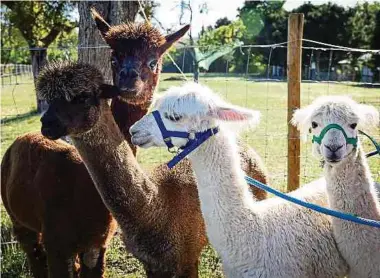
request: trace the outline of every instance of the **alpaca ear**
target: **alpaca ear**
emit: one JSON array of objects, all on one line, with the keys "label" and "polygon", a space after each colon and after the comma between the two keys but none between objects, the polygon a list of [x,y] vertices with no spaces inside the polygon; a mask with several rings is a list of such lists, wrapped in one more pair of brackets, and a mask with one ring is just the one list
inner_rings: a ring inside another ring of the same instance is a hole
[{"label": "alpaca ear", "polygon": [[101,34],[104,40],[105,39],[105,35],[109,30],[111,28],[110,26],[96,10],[95,8],[91,8],[91,12],[93,19],[94,19],[97,26],[97,27],[101,33]]},{"label": "alpaca ear", "polygon": [[297,127],[297,129],[301,131],[301,132],[305,132],[308,131],[309,127],[309,121],[311,114],[311,110],[309,106],[308,106],[304,108],[297,109],[294,111],[293,116],[291,120],[291,124]]},{"label": "alpaca ear", "polygon": [[380,123],[380,118],[379,112],[375,107],[370,105],[358,104],[359,116],[360,117],[359,126],[360,129],[364,129],[369,131],[373,128],[379,127]]},{"label": "alpaca ear", "polygon": [[100,91],[99,98],[106,99],[110,99],[120,95],[120,91],[119,88],[113,85],[106,84],[102,84],[100,87]]},{"label": "alpaca ear", "polygon": [[291,120],[291,124],[297,127],[297,129],[301,132],[301,136],[304,141],[308,140],[307,139],[307,133],[310,132],[310,122],[311,112],[312,110],[310,106],[306,106],[308,107],[297,109],[293,114],[293,116]]},{"label": "alpaca ear", "polygon": [[252,125],[256,126],[259,123],[261,114],[259,111],[255,111],[238,107],[232,106],[230,107],[218,107],[209,113],[212,117],[217,119],[220,120],[230,122],[249,122],[251,126]]},{"label": "alpaca ear", "polygon": [[175,32],[166,36],[165,38],[166,42],[159,47],[159,49],[160,55],[164,54],[173,44],[183,37],[190,28],[190,25],[187,25]]}]

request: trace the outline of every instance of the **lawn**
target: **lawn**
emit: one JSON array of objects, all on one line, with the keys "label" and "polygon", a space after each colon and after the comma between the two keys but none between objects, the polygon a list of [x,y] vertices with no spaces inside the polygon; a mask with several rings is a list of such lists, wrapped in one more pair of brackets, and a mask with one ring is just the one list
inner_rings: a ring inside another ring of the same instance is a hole
[{"label": "lawn", "polygon": [[[219,93],[226,99],[235,104],[262,111],[262,121],[257,129],[243,134],[243,138],[261,155],[270,173],[272,185],[282,190],[286,189],[287,172],[286,174],[287,160],[287,84],[283,82],[259,82],[247,81],[241,77],[214,76],[202,76],[200,81]],[[40,130],[39,116],[34,113],[35,107],[35,96],[32,84],[22,84],[20,85],[6,85],[1,88],[1,117],[2,121],[1,138],[1,156],[17,136],[29,131]],[[331,94],[349,95],[358,101],[380,107],[380,89],[355,86],[349,84],[303,83],[301,89],[302,105],[306,105],[318,96]],[[133,278],[142,276],[142,270],[138,262],[125,252],[119,238],[113,241],[112,247],[108,254],[108,277],[124,277],[129,273]],[[303,184],[321,175],[321,171],[318,161],[310,155],[310,140],[302,145],[301,174]],[[143,166],[148,171],[160,163],[167,161],[170,156],[165,149],[139,150],[138,160]],[[219,261],[212,249],[208,248],[204,253],[200,270],[202,277],[217,277],[221,276]],[[374,157],[369,160],[372,173],[375,180],[380,181],[380,159]],[[180,84],[180,81],[165,81],[173,74],[162,74],[159,94],[170,86]],[[368,140],[364,140],[364,146],[367,151],[372,150]],[[380,140],[380,130],[376,130],[371,134]],[[2,229],[10,224],[2,220]]]}]

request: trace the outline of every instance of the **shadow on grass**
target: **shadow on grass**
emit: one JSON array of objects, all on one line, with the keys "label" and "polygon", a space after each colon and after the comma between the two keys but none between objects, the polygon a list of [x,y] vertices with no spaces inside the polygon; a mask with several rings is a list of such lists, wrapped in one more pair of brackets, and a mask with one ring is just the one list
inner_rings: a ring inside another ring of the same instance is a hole
[{"label": "shadow on grass", "polygon": [[370,88],[375,89],[379,89],[380,87],[380,83],[370,84],[372,83],[365,83],[361,84],[356,84],[350,85],[354,87]]},{"label": "shadow on grass", "polygon": [[33,110],[22,114],[20,114],[13,116],[9,117],[5,117],[0,120],[1,124],[7,124],[16,123],[27,119],[34,116],[38,115],[38,114],[37,110]]}]

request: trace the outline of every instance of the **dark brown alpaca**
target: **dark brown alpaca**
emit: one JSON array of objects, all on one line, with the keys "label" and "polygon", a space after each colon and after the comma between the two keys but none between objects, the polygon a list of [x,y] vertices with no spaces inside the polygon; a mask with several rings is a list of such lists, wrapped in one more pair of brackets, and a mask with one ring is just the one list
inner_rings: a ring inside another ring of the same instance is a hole
[{"label": "dark brown alpaca", "polygon": [[[136,153],[136,148],[131,142],[131,138],[129,132],[129,128],[146,114],[153,98],[152,94],[157,86],[162,67],[162,61],[163,55],[171,45],[185,34],[190,26],[186,26],[174,33],[165,37],[160,34],[156,29],[146,24],[126,24],[115,26],[110,26],[93,8],[92,13],[98,28],[107,44],[111,47],[112,51],[111,60],[114,84],[121,90],[120,96],[113,99],[111,107],[115,120],[131,147],[134,153]],[[249,175],[264,183],[268,183],[268,176],[261,160],[254,150],[249,148],[240,142],[242,162],[242,166]],[[161,179],[171,183],[184,180],[195,182],[189,162],[186,159],[177,166],[177,170],[170,171],[164,164],[156,169],[156,174],[160,173]],[[252,187],[251,189],[254,195],[260,200],[267,198],[266,192]]]},{"label": "dark brown alpaca", "polygon": [[[66,234],[76,234],[75,240],[86,247],[78,252],[83,254],[83,250],[97,250],[98,242],[103,242],[97,266],[93,267],[90,277],[98,277],[94,273],[103,273],[104,266],[103,253],[106,247],[107,240],[112,237],[114,229],[114,222],[101,200],[76,150],[71,146],[60,140],[53,142],[45,138],[39,133],[30,133],[18,138],[8,150],[2,162],[2,196],[4,203],[11,203],[6,207],[15,225],[15,233],[21,242],[28,256],[32,269],[39,269],[37,273],[42,273],[44,263],[40,263],[46,255],[40,243],[42,228],[46,223],[69,223],[61,226],[60,234],[55,235],[53,229],[51,238],[59,238],[56,249],[63,253],[76,253],[78,249],[70,250],[70,244],[66,244]],[[117,27],[106,40],[113,48],[113,59],[118,59],[113,68],[115,84],[123,87],[122,97],[114,98],[112,102],[112,110],[114,118],[128,142],[130,142],[129,127],[142,117],[146,113],[158,81],[161,68],[163,52],[186,32],[187,27],[165,38],[151,27],[144,25],[124,25]],[[193,187],[195,182],[188,162],[184,162],[173,171],[169,171],[165,166],[160,166],[155,170],[154,179],[157,183],[170,185],[175,184],[188,184]],[[252,150],[247,153],[242,152],[244,168],[248,174],[266,183],[266,174],[257,155]],[[194,238],[188,242],[194,245],[194,249],[199,250],[205,245],[203,219],[193,225],[201,225],[199,232],[202,236],[199,241]],[[133,56],[142,84],[130,70],[120,66],[129,62]],[[98,25],[105,35],[109,26],[95,14]],[[66,211],[78,211],[90,207],[82,205],[92,203],[91,208],[85,210],[87,215],[83,217],[75,213],[66,213]],[[42,197],[38,199],[32,194],[26,194],[25,187],[34,188]],[[85,237],[87,232],[98,231],[93,240]],[[261,191],[255,191],[256,196],[262,200],[266,195]],[[151,43],[146,35],[154,33],[156,38]],[[156,67],[149,63],[153,56],[158,60]],[[154,42],[167,42],[159,48],[154,46]],[[60,206],[53,210],[48,208],[58,202]],[[46,212],[39,208],[33,206],[39,202]],[[153,48],[140,46],[144,41]],[[40,194],[48,188],[51,194]],[[90,270],[83,263],[81,269]],[[80,220],[83,225],[76,225]],[[140,49],[146,49],[143,54]],[[19,213],[25,205],[25,210]],[[92,251],[95,257],[97,252]],[[199,253],[193,256],[198,258]],[[120,78],[124,80],[119,84]],[[67,233],[68,228],[71,232]]]},{"label": "dark brown alpaca", "polygon": [[[206,241],[203,219],[200,210],[196,186],[188,165],[183,164],[184,168],[179,167],[173,174],[181,180],[169,181],[161,176],[149,178],[140,167],[135,158],[129,145],[117,126],[109,106],[104,98],[111,97],[114,92],[111,88],[103,90],[99,80],[98,89],[91,92],[84,88],[97,87],[88,85],[79,77],[84,74],[76,74],[78,80],[73,80],[73,84],[80,83],[85,85],[81,90],[74,87],[69,94],[70,98],[62,97],[68,94],[59,87],[51,86],[72,77],[72,72],[88,72],[88,66],[72,64],[50,66],[41,74],[38,85],[38,91],[41,98],[47,98],[50,104],[49,110],[45,113],[41,120],[43,134],[52,139],[67,135],[71,137],[94,181],[95,185],[107,206],[117,220],[123,232],[126,247],[139,259],[143,262],[149,277],[197,277],[198,257]],[[94,67],[93,72],[98,72]]]}]

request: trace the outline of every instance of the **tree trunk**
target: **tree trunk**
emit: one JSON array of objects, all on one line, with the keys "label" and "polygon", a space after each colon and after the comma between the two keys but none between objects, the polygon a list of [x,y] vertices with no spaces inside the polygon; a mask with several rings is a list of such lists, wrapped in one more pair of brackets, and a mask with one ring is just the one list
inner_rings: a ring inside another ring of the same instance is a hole
[{"label": "tree trunk", "polygon": [[100,46],[106,46],[106,44],[103,40],[90,13],[90,8],[94,7],[107,22],[111,25],[117,25],[126,22],[134,22],[139,9],[138,1],[79,1],[79,13],[80,17],[79,26],[79,47],[89,47],[87,48],[79,49],[78,56],[79,62],[85,62],[97,66],[103,73],[107,82],[112,83],[112,77],[110,65],[110,49],[99,47]]},{"label": "tree trunk", "polygon": [[[45,64],[47,60],[47,52],[46,48],[40,48],[42,49],[34,48],[35,49],[30,51],[32,63],[32,69],[34,81],[35,86],[36,84],[37,78],[41,69]],[[40,113],[44,112],[48,107],[48,106],[47,102],[38,98],[37,94],[36,93],[37,108],[37,112]]]}]

